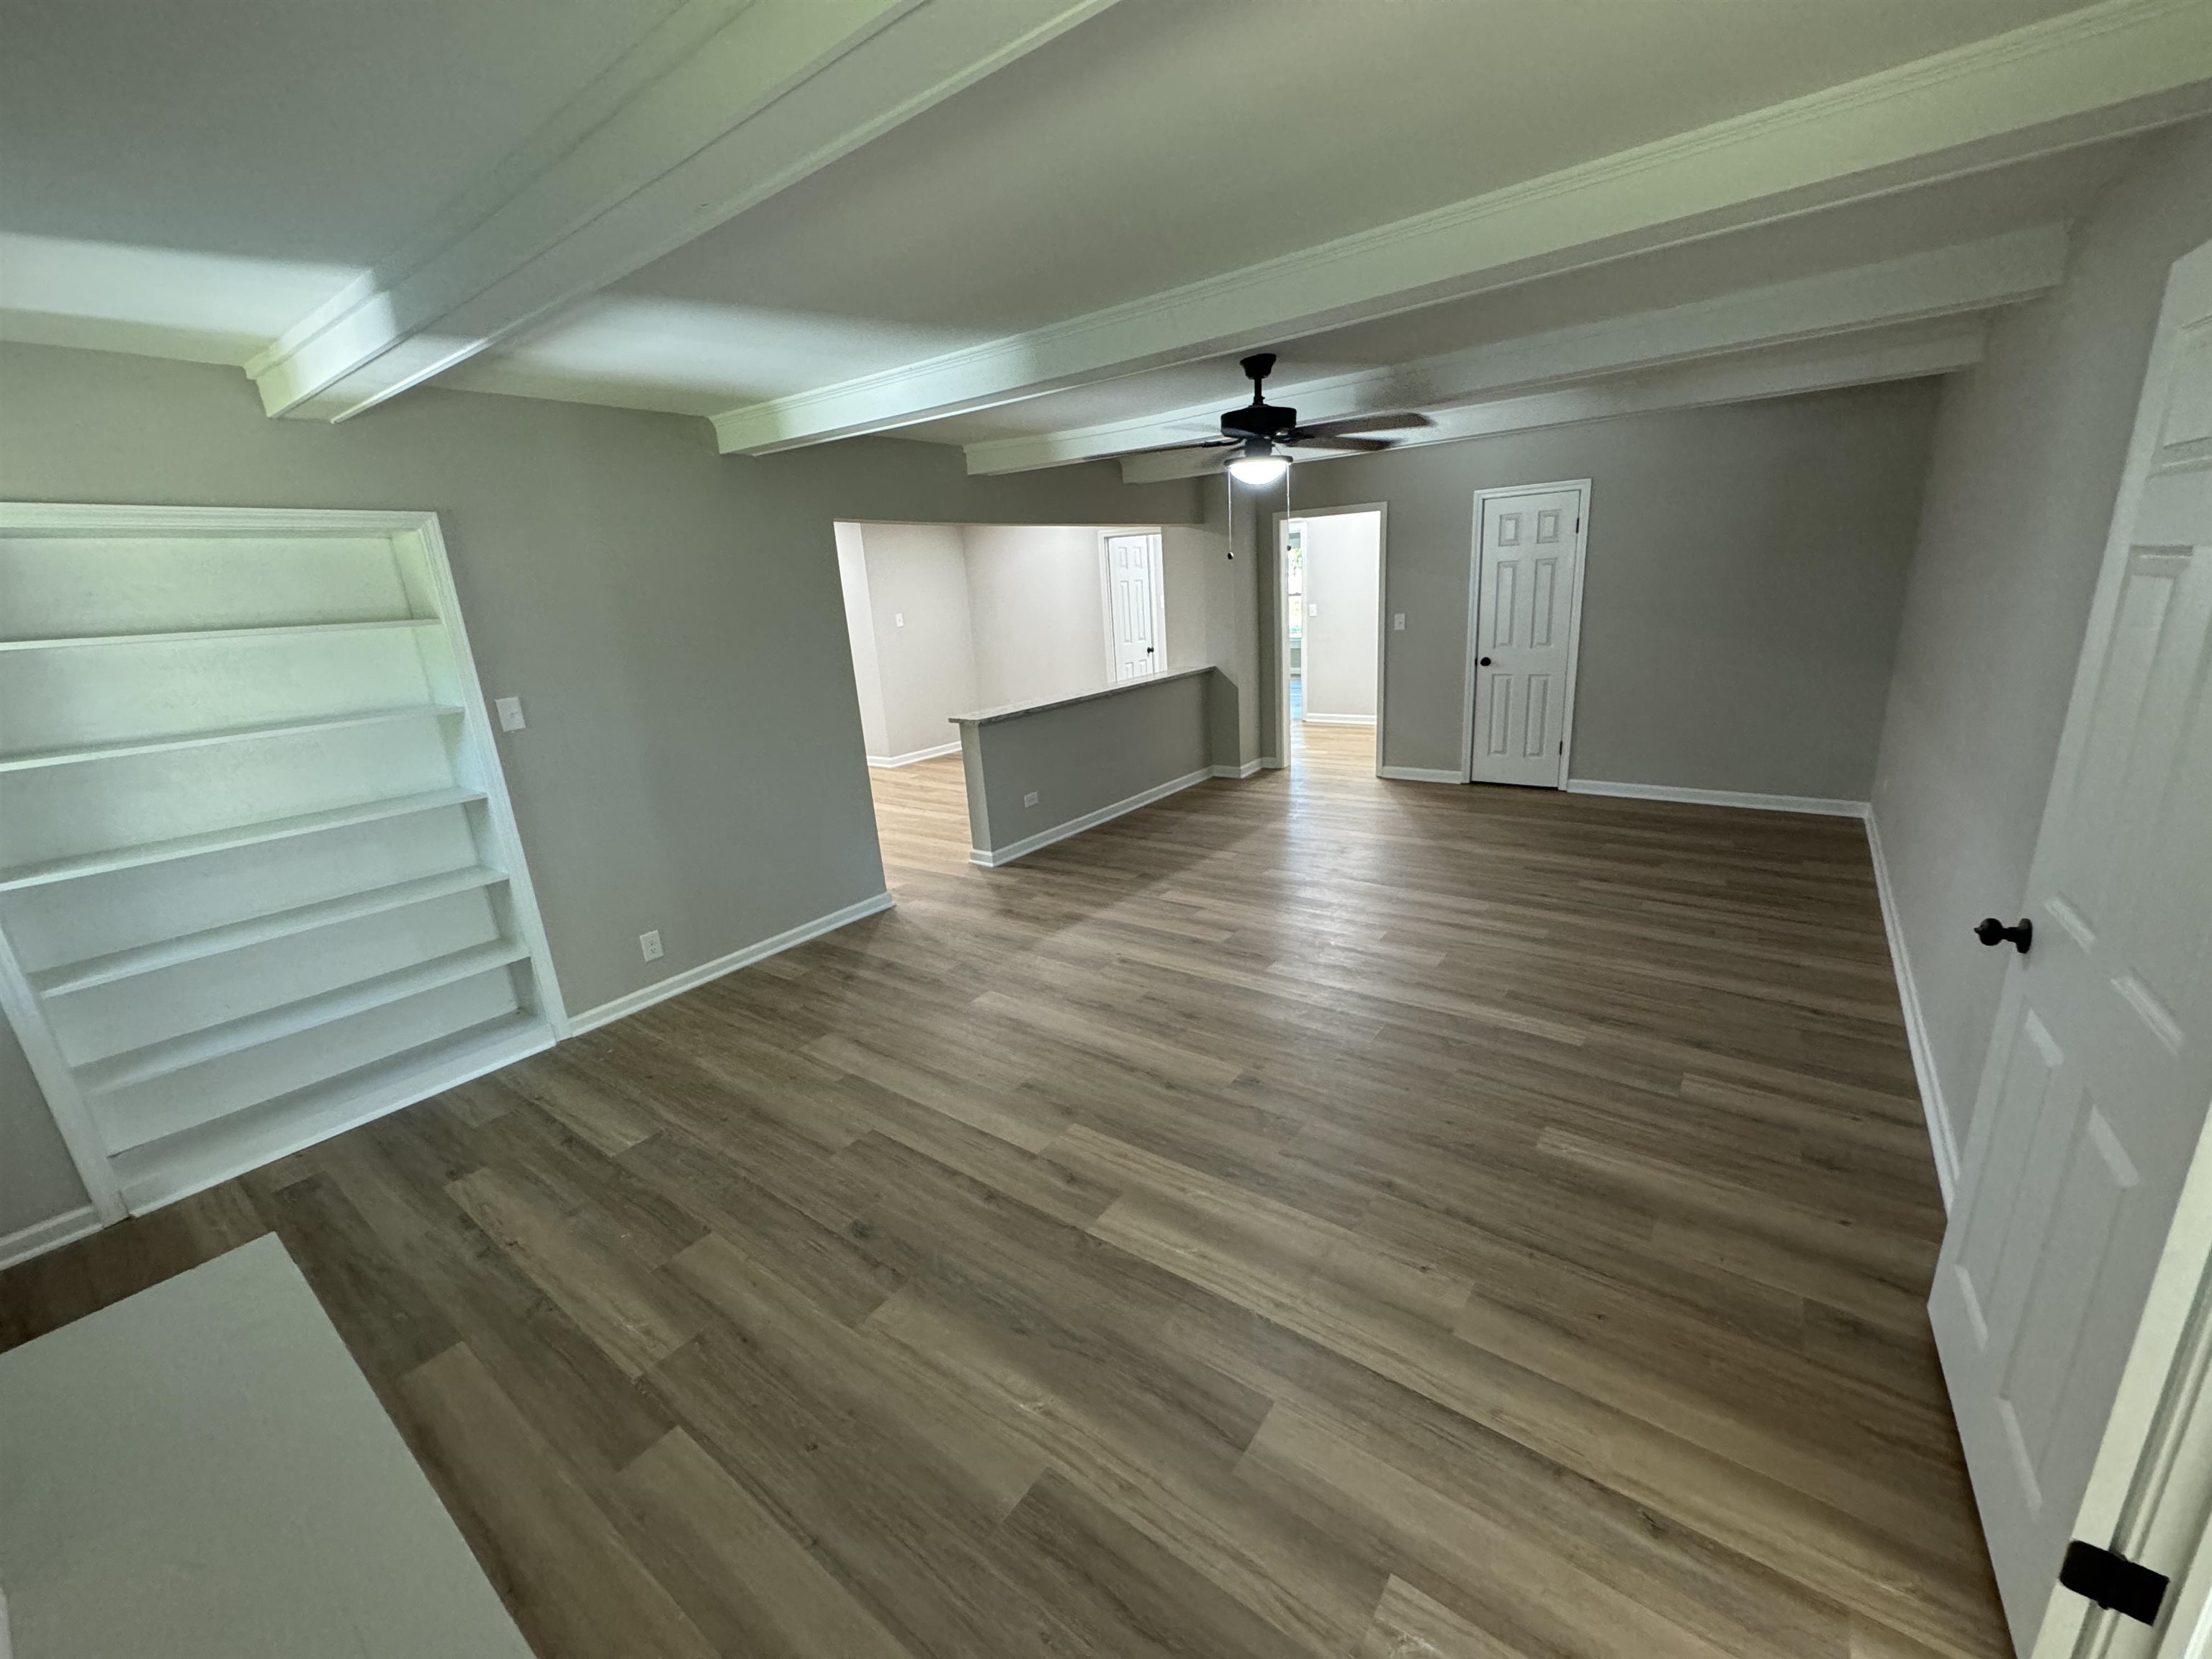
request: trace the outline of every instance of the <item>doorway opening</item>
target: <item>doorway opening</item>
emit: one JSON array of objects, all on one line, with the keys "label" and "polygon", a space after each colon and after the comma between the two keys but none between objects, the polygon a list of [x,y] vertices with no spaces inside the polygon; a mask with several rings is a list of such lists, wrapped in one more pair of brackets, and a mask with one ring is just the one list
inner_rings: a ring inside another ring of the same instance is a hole
[{"label": "doorway opening", "polygon": [[1162,532],[1158,526],[1060,526],[839,521],[833,526],[860,723],[886,876],[894,887],[919,871],[941,874],[967,871],[971,839],[957,716],[1048,703],[1167,670],[1169,658]]},{"label": "doorway opening", "polygon": [[1277,658],[1282,667],[1279,708],[1288,765],[1378,771],[1383,708],[1382,636],[1385,509],[1377,503],[1284,515],[1278,520],[1283,629]]}]

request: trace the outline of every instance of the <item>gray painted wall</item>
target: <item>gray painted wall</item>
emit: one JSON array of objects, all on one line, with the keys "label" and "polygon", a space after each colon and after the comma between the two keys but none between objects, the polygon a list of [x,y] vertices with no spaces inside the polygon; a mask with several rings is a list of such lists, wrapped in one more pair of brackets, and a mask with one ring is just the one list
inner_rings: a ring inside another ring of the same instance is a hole
[{"label": "gray painted wall", "polygon": [[1112,678],[1100,568],[1098,526],[973,526],[965,532],[968,580],[975,652],[977,702],[960,712],[1059,698],[1106,685]]},{"label": "gray painted wall", "polygon": [[963,738],[972,840],[977,848],[995,853],[1208,769],[1214,763],[1210,702],[1218,675],[1198,670],[1168,678],[1128,684],[1080,701],[964,726]]},{"label": "gray painted wall", "polygon": [[1307,717],[1373,720],[1376,713],[1376,672],[1380,644],[1377,612],[1380,575],[1381,514],[1353,514],[1303,520],[1305,578],[1304,694]]},{"label": "gray painted wall", "polygon": [[1163,530],[1164,580],[1168,605],[1168,668],[1212,665],[1218,671],[1208,703],[1215,761],[1224,765],[1254,765],[1263,757],[1260,690],[1264,684],[1261,631],[1262,565],[1243,539],[1248,535],[1246,509],[1239,507],[1235,559],[1222,479],[1208,478],[1199,482],[1206,521],[1197,526],[1168,525]]},{"label": "gray painted wall", "polygon": [[876,662],[882,690],[885,748],[869,751],[888,759],[943,746],[957,738],[949,720],[980,706],[975,646],[972,633],[965,546],[960,526],[871,523],[861,526],[872,616]]},{"label": "gray painted wall", "polygon": [[1882,738],[1873,803],[1945,1114],[1961,1148],[2001,992],[2005,964],[1966,932],[1983,915],[2017,913],[2026,883],[2167,270],[2177,256],[2212,238],[2212,124],[2201,123],[2162,138],[2076,228],[2067,279],[2053,295],[2005,313],[1992,330],[1984,362],[1947,384]]},{"label": "gray painted wall", "polygon": [[1460,767],[1474,494],[1478,489],[1583,477],[1594,481],[1571,770],[1578,778],[1863,801],[1870,790],[1939,388],[1925,380],[1721,408],[1674,411],[1298,466],[1291,481],[1297,508],[1388,501],[1388,609],[1408,616],[1405,632],[1386,632],[1386,765],[1449,770]]},{"label": "gray painted wall", "polygon": [[[438,509],[487,691],[525,696],[529,729],[501,737],[501,752],[568,1006],[580,1012],[866,897],[883,886],[831,527],[837,518],[971,523],[1166,522],[1196,519],[1203,500],[1190,483],[1130,489],[1105,465],[988,479],[967,477],[957,450],[890,440],[861,441],[755,460],[716,455],[707,424],[697,420],[436,390],[413,392],[343,426],[268,418],[236,369],[12,344],[0,348],[0,495],[31,501]],[[667,957],[649,966],[639,958],[635,934],[661,928]],[[24,1103],[10,1088],[0,1107],[11,1118]],[[51,1212],[81,1200],[57,1191]]]},{"label": "gray painted wall", "polygon": [[[1112,681],[1100,562],[1102,526],[839,523],[836,531],[847,617],[867,754],[881,761],[928,750],[954,741],[950,718],[986,708],[1052,700],[1102,688]],[[1204,642],[1202,617],[1188,631]]]}]

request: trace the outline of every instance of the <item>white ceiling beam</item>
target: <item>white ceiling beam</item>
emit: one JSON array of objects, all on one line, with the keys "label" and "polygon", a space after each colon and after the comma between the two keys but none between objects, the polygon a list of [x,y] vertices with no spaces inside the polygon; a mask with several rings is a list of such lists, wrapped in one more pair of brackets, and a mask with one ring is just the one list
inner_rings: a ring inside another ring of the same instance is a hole
[{"label": "white ceiling beam", "polygon": [[246,365],[269,412],[342,420],[427,380],[692,240],[1054,38],[1113,0],[1017,0],[981,7],[956,0],[690,0],[494,170],[371,271],[292,327]]},{"label": "white ceiling beam", "polygon": [[[1759,351],[1733,359],[1709,361],[1443,410],[1431,428],[1399,434],[1398,449],[1573,424],[1621,416],[1765,399],[1951,373],[1981,361],[1986,325],[1974,318],[1869,331],[1863,339],[1832,339]],[[1195,458],[1186,453],[1128,456],[1120,463],[1124,481],[1132,484],[1203,476],[1220,471],[1218,458]],[[1298,461],[1297,471],[1333,459],[1358,459],[1351,456],[1310,456]]]},{"label": "white ceiling beam", "polygon": [[[1480,346],[1414,362],[1270,387],[1270,400],[1292,406],[1308,422],[1408,408],[1428,411],[1510,393],[1864,331],[1871,327],[1978,312],[2031,299],[2055,287],[2063,276],[2069,241],[2063,226],[2037,228],[1881,262]],[[1135,450],[1215,437],[1223,404],[1218,400],[1139,419],[969,444],[964,449],[970,474],[1012,472],[1113,457]]]},{"label": "white ceiling beam", "polygon": [[2212,38],[2203,0],[2106,0],[2029,27],[1383,226],[1048,326],[818,389],[732,409],[713,418],[723,452],[758,454],[979,410],[1073,386],[1268,343],[1832,204],[1874,196],[2169,121],[2212,106]]}]

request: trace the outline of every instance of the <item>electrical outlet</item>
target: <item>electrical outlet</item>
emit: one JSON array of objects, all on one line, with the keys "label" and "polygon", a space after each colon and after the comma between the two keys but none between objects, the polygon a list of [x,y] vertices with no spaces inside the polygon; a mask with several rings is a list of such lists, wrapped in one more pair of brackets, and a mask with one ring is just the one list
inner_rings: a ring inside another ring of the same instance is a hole
[{"label": "electrical outlet", "polygon": [[526,722],[520,698],[516,696],[502,696],[495,700],[495,705],[501,728],[504,731],[512,732],[525,729]]},{"label": "electrical outlet", "polygon": [[903,629],[905,625],[903,612],[895,612],[895,627]]},{"label": "electrical outlet", "polygon": [[1310,602],[1308,605],[1308,615],[1317,617],[1319,610],[1318,602]]},{"label": "electrical outlet", "polygon": [[1393,631],[1404,631],[1406,625],[1406,617],[1405,613],[1395,613],[1393,619]]},{"label": "electrical outlet", "polygon": [[638,938],[643,960],[649,962],[660,959],[664,953],[661,933],[656,929],[641,933]]},{"label": "electrical outlet", "polygon": [[1024,798],[1024,804],[1025,807],[1034,807],[1038,805],[1040,797],[1038,792],[1027,792]]}]

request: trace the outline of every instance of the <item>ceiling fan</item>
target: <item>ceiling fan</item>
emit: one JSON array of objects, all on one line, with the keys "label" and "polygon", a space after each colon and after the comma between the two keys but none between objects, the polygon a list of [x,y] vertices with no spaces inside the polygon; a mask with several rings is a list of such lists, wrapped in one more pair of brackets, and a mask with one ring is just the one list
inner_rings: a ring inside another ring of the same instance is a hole
[{"label": "ceiling fan", "polygon": [[1226,411],[1220,416],[1221,438],[1194,443],[1164,446],[1134,453],[1180,453],[1195,457],[1224,451],[1226,471],[1239,482],[1254,486],[1270,484],[1281,478],[1295,458],[1285,451],[1303,449],[1344,453],[1372,453],[1392,447],[1395,441],[1365,435],[1375,432],[1425,428],[1433,423],[1425,416],[1413,411],[1362,415],[1299,425],[1295,409],[1266,403],[1263,383],[1277,362],[1276,353],[1261,352],[1242,358],[1240,367],[1255,385],[1252,403]]}]

